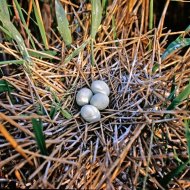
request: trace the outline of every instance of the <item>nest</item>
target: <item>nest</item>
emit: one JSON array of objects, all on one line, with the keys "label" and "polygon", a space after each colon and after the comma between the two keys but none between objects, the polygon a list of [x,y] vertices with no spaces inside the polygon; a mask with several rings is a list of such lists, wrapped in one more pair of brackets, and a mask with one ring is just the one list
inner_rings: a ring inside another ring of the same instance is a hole
[{"label": "nest", "polygon": [[[47,188],[78,189],[136,189],[140,188],[157,189],[163,189],[161,179],[168,173],[175,169],[181,160],[187,159],[187,149],[183,119],[189,117],[189,112],[187,108],[189,104],[188,100],[184,100],[175,110],[166,110],[171,101],[167,99],[174,84],[177,88],[176,93],[180,93],[188,83],[190,74],[189,50],[182,54],[179,50],[171,54],[165,59],[161,61],[161,56],[165,49],[168,36],[175,34],[163,29],[164,13],[161,17],[159,27],[147,32],[147,24],[148,6],[145,1],[125,1],[117,0],[110,4],[99,29],[94,47],[95,65],[91,65],[90,45],[86,46],[77,56],[72,58],[68,63],[63,64],[64,59],[89,38],[90,25],[90,13],[88,4],[84,3],[82,8],[78,8],[76,12],[72,11],[76,7],[71,4],[63,4],[69,11],[72,34],[76,36],[70,48],[65,48],[59,36],[52,29],[50,32],[49,49],[57,53],[45,58],[38,58],[31,55],[32,65],[0,66],[8,69],[8,74],[1,77],[15,88],[11,93],[5,92],[0,94],[0,102],[1,122],[23,150],[29,159],[24,158],[17,151],[17,147],[13,148],[3,135],[0,135],[0,175],[7,183],[16,182],[18,188]],[[100,122],[88,123],[83,120],[80,115],[80,107],[76,105],[75,97],[78,90],[83,87],[89,87],[92,81],[100,78],[109,85],[111,91],[109,108],[101,112],[102,118]],[[48,152],[47,157],[41,154],[36,143],[31,122],[32,118],[41,119]],[[187,179],[189,171],[188,166],[182,174],[170,182],[169,188],[190,187]],[[1,46],[5,53],[17,59],[21,57],[16,45],[4,41]],[[81,32],[77,31],[74,22],[79,18]],[[154,64],[158,64],[158,69],[153,72]],[[113,15],[115,19],[115,29],[112,24]],[[27,48],[35,53],[39,51]],[[114,31],[117,31],[117,37],[114,36]],[[170,113],[170,117],[164,116]]]}]

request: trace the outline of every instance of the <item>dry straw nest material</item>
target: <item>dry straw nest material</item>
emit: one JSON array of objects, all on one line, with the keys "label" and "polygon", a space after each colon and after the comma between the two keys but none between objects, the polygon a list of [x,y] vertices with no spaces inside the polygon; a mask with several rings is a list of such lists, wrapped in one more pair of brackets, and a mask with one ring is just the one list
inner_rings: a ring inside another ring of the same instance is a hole
[{"label": "dry straw nest material", "polygon": [[[11,95],[6,92],[0,94],[0,113],[1,123],[14,138],[27,156],[28,160],[23,157],[17,151],[17,147],[13,148],[7,140],[0,133],[0,177],[4,179],[16,180],[19,187],[42,188],[87,189],[142,189],[145,184],[147,189],[163,189],[160,179],[165,175],[176,168],[181,160],[187,159],[187,149],[183,119],[189,117],[189,112],[187,108],[189,104],[188,100],[184,100],[175,110],[165,111],[170,102],[167,98],[170,92],[175,77],[176,94],[180,93],[188,83],[190,74],[189,49],[182,56],[179,51],[168,56],[165,60],[161,60],[161,56],[166,47],[168,35],[174,35],[163,28],[165,11],[162,16],[158,27],[150,31],[147,30],[148,25],[147,20],[149,12],[148,5],[150,1],[115,0],[108,6],[107,13],[104,17],[96,37],[96,43],[94,47],[95,65],[91,64],[89,44],[79,54],[67,63],[63,64],[64,59],[89,38],[90,24],[90,4],[82,2],[74,5],[68,1],[63,1],[64,8],[68,10],[73,40],[71,48],[66,48],[57,32],[52,29],[49,32],[49,49],[57,52],[57,55],[42,59],[30,56],[33,63],[26,68],[22,66],[9,66],[8,75],[1,77],[15,88]],[[79,114],[80,109],[75,102],[76,92],[83,87],[89,87],[92,81],[98,79],[104,80],[109,86],[111,90],[109,108],[101,112],[102,118],[100,122],[91,124],[82,120]],[[32,127],[32,118],[41,118],[49,156],[41,155],[35,140]],[[186,180],[189,172],[188,166],[177,178],[170,182],[170,188],[189,187],[190,183]],[[4,52],[18,60],[21,56],[15,45],[4,40],[0,45]],[[53,117],[50,117],[50,113],[53,108],[57,108]],[[158,67],[156,72],[151,71],[156,63]],[[80,32],[75,24],[76,20],[80,26]],[[40,42],[34,41],[40,49]],[[170,117],[165,117],[165,114],[170,114]],[[12,103],[11,96],[16,102]],[[148,48],[152,43],[152,49]],[[113,26],[113,17],[115,21]]]}]

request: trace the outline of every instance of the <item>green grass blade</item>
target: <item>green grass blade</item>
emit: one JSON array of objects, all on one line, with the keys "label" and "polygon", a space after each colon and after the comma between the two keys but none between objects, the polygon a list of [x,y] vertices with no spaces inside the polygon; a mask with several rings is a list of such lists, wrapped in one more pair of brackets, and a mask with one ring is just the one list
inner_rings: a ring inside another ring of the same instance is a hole
[{"label": "green grass blade", "polygon": [[28,50],[30,56],[38,58],[44,58],[53,59],[52,55],[53,56],[54,56],[58,53],[55,51],[50,51],[52,50],[44,51],[35,51],[31,49],[32,50]]},{"label": "green grass blade", "polygon": [[187,140],[187,144],[188,154],[189,159],[185,162],[181,164],[165,176],[161,181],[162,182],[160,182],[163,187],[166,187],[171,180],[175,177],[176,177],[182,172],[184,171],[182,170],[185,170],[190,161],[190,120],[185,120],[184,124],[185,126],[185,135]]},{"label": "green grass blade", "polygon": [[9,20],[10,20],[10,16],[8,8],[7,1],[6,0],[2,0],[0,4],[0,14],[3,14],[6,19]]},{"label": "green grass blade", "polygon": [[154,11],[153,7],[154,3],[153,0],[150,0],[149,14],[149,30],[152,30],[153,29],[154,15]]},{"label": "green grass blade", "polygon": [[102,7],[103,13],[101,14],[106,15],[106,13],[108,5],[108,0],[102,0]]},{"label": "green grass blade", "polygon": [[[162,60],[164,59],[171,53],[177,49],[190,45],[190,42],[189,38],[183,38],[183,34],[179,35],[176,39],[177,40],[175,40],[169,44],[169,45],[163,54],[161,58]],[[185,33],[188,33],[190,30],[190,25],[185,29]]]},{"label": "green grass blade", "polygon": [[187,146],[189,161],[190,159],[190,120],[185,120],[184,124],[185,126],[185,135],[187,142]]},{"label": "green grass blade", "polygon": [[[154,15],[154,11],[153,7],[154,3],[153,0],[150,0],[149,13],[149,30],[152,30],[153,29]],[[150,51],[152,48],[152,39],[150,39],[150,42],[148,48]]]},{"label": "green grass blade", "polygon": [[[30,58],[25,45],[24,41],[22,37],[16,28],[8,18],[6,14],[5,15],[3,10],[1,10],[5,7],[0,6],[0,20],[2,23],[4,28],[8,31],[9,31],[9,35],[11,35],[11,38],[15,40],[19,48],[21,54],[25,60],[30,61]],[[8,4],[7,6],[6,1],[3,2],[6,4],[4,4],[7,8],[8,6]]]},{"label": "green grass blade", "polygon": [[92,7],[91,16],[91,39],[92,37],[91,44],[91,64],[93,65],[95,64],[94,49],[93,41],[95,40],[96,34],[100,25],[102,17],[102,8],[101,1],[99,0],[91,0]]},{"label": "green grass blade", "polygon": [[152,73],[156,73],[159,69],[159,66],[161,66],[157,63],[155,63],[152,68]]},{"label": "green grass blade", "polygon": [[172,110],[184,100],[190,95],[190,82],[181,93],[174,99],[168,107],[167,110]]},{"label": "green grass blade", "polygon": [[59,108],[55,105],[53,104],[52,103],[49,115],[51,119],[55,119],[54,118]]},{"label": "green grass blade", "polygon": [[50,116],[53,117],[54,117],[54,113],[55,115],[57,111],[60,111],[63,116],[67,119],[71,119],[72,117],[72,116],[69,112],[64,109],[63,109],[61,101],[59,99],[54,91],[50,90],[51,93],[53,98],[53,102],[50,112]]},{"label": "green grass blade", "polygon": [[170,94],[167,98],[168,100],[173,101],[175,98],[175,94],[177,89],[175,83],[175,77],[174,75],[172,84]]},{"label": "green grass blade", "polygon": [[186,163],[181,164],[165,176],[161,181],[162,182],[160,182],[163,187],[166,187],[171,180],[175,177],[177,177],[185,168],[186,170],[187,165],[189,162],[189,160],[185,162]]},{"label": "green grass blade", "polygon": [[47,152],[45,141],[45,136],[44,138],[43,130],[42,121],[38,119],[32,119],[32,124],[35,136],[36,141],[41,153],[41,154],[46,155],[48,155]]},{"label": "green grass blade", "polygon": [[10,92],[14,90],[14,87],[7,82],[6,80],[0,80],[0,93],[5,92]]},{"label": "green grass blade", "polygon": [[64,63],[65,65],[67,63],[76,56],[83,50],[84,50],[84,49],[89,42],[89,38],[88,40],[84,42],[81,46],[77,48],[69,55],[65,58]]},{"label": "green grass blade", "polygon": [[163,60],[170,54],[176,50],[190,45],[190,38],[186,38],[178,37],[175,41],[171,42],[167,48],[162,55],[161,58]]},{"label": "green grass blade", "polygon": [[59,0],[55,0],[55,6],[56,16],[58,27],[57,27],[60,34],[62,36],[63,40],[67,46],[70,46],[72,42],[71,32],[69,28],[69,23],[66,16],[65,12],[62,6],[62,5]]},{"label": "green grass blade", "polygon": [[[190,24],[185,30],[186,33],[190,31]],[[181,35],[182,37],[182,34]]]},{"label": "green grass blade", "polygon": [[17,103],[16,102],[13,95],[10,93],[12,92],[16,89],[15,88],[5,80],[0,80],[0,93],[7,92],[10,99],[13,104]]},{"label": "green grass blade", "polygon": [[8,61],[2,61],[1,60],[0,65],[5,65],[16,64],[20,64],[18,65],[23,64],[26,62],[23,60],[10,60]]},{"label": "green grass blade", "polygon": [[40,9],[39,10],[38,5],[35,4],[34,0],[32,0],[33,5],[34,9],[34,13],[37,21],[40,32],[40,34],[42,38],[44,45],[46,49],[49,49],[48,44],[48,43],[45,30],[41,14]]},{"label": "green grass blade", "polygon": [[10,21],[2,20],[0,15],[0,20],[2,21],[5,28],[11,33],[12,39],[14,39],[16,42],[20,51],[20,52],[24,59],[30,62],[30,57],[26,48],[24,41],[22,37],[16,28]]},{"label": "green grass blade", "polygon": [[33,48],[36,49],[35,46],[35,44],[32,38],[29,30],[25,20],[24,17],[24,15],[23,15],[21,7],[17,0],[14,0],[14,2],[16,6],[18,12],[22,22],[27,34],[28,34],[28,36]]},{"label": "green grass blade", "polygon": [[91,44],[90,42],[91,48],[91,54],[90,59],[91,57],[91,63],[93,67],[95,64],[95,59],[94,52],[94,48],[93,39],[91,39]]},{"label": "green grass blade", "polygon": [[62,115],[67,119],[71,119],[72,117],[72,116],[69,112],[62,108],[61,107],[61,111],[60,109]]},{"label": "green grass blade", "polygon": [[6,29],[1,26],[0,27],[1,31],[7,35],[4,36],[4,40],[5,39],[9,41],[9,39],[12,39],[12,36],[10,32]]},{"label": "green grass blade", "polygon": [[95,39],[96,34],[100,25],[102,17],[102,10],[101,1],[99,0],[91,0],[92,7],[91,20],[91,38],[94,39]]}]

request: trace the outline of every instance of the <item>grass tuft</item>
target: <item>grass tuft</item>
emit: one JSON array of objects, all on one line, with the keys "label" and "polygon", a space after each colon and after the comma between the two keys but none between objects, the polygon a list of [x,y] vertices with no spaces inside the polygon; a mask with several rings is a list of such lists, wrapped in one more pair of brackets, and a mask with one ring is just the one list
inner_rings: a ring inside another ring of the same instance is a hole
[{"label": "grass tuft", "polygon": [[46,147],[45,138],[43,132],[43,128],[42,121],[41,119],[37,119],[33,118],[32,120],[32,124],[35,136],[36,141],[38,146],[41,153],[41,154],[46,155],[48,155]]}]

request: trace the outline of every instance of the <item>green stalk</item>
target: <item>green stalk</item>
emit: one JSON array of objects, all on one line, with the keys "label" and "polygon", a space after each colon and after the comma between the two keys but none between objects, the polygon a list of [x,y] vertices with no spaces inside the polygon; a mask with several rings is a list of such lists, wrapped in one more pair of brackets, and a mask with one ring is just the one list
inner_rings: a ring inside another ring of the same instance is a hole
[{"label": "green stalk", "polygon": [[154,22],[153,16],[154,18],[153,11],[153,0],[150,0],[149,14],[149,30],[152,30],[153,28],[153,20]]},{"label": "green stalk", "polygon": [[[149,13],[149,30],[152,30],[153,28],[153,20],[154,22],[153,16],[154,18],[153,11],[153,0],[150,0]],[[153,49],[152,48],[152,41],[151,39],[149,46],[149,50]]]}]

